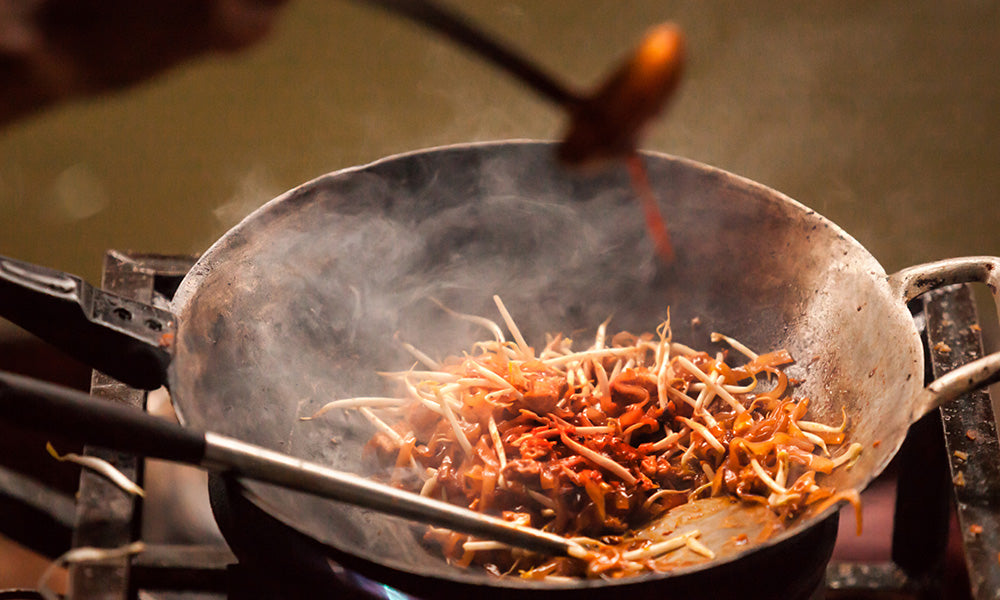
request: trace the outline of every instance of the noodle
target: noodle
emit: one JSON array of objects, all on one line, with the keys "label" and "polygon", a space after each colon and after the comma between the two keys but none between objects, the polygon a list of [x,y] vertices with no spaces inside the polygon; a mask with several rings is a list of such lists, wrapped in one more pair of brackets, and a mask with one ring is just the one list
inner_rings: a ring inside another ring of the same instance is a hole
[{"label": "noodle", "polygon": [[[524,577],[621,576],[656,568],[656,562],[642,558],[684,548],[705,558],[716,555],[694,532],[662,540],[637,541],[628,534],[696,497],[725,496],[765,506],[780,518],[793,518],[808,509],[850,495],[816,483],[817,474],[852,465],[861,449],[854,443],[831,460],[828,448],[844,442],[847,420],[836,426],[803,420],[809,400],[790,396],[794,383],[779,368],[793,359],[783,350],[759,354],[731,338],[714,333],[713,340],[727,342],[742,365],[726,365],[727,351],[714,355],[671,342],[669,320],[656,328],[656,335],[609,334],[601,323],[591,347],[574,352],[571,341],[556,334],[537,357],[499,298],[494,298],[514,341],[506,342],[495,323],[448,311],[490,329],[495,340],[476,343],[469,353],[435,362],[408,344],[404,347],[432,370],[386,374],[401,383],[402,409],[394,408],[395,420],[377,419],[372,411],[391,403],[380,397],[365,412],[377,429],[370,444],[385,465],[399,464],[431,474],[428,479],[412,481],[413,491],[436,495],[463,506],[568,537],[587,539],[597,558],[590,561],[532,555],[437,528],[427,535],[455,565],[481,564],[497,574],[517,570]],[[331,404],[342,407],[359,407],[364,399],[346,399]]]}]

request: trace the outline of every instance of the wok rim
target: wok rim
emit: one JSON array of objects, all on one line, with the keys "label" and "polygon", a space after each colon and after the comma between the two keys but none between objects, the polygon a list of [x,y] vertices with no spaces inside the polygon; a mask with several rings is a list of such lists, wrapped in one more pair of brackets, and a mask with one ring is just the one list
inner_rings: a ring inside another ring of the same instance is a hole
[{"label": "wok rim", "polygon": [[[396,153],[359,165],[344,168],[320,175],[277,196],[254,210],[207,248],[181,282],[171,303],[171,309],[177,320],[178,333],[183,328],[186,310],[206,277],[227,261],[217,261],[241,232],[282,204],[329,180],[347,177],[389,163],[437,153],[519,146],[555,147],[557,142],[549,140],[521,139],[506,139],[448,144]],[[447,581],[506,589],[517,592],[594,589],[667,580],[705,571],[740,560],[749,555],[784,542],[814,528],[840,510],[847,501],[841,500],[822,511],[816,513],[760,543],[721,558],[664,572],[649,572],[618,579],[583,579],[567,582],[534,581],[511,577],[491,577],[485,580],[480,573],[457,568]],[[857,240],[837,224],[813,209],[777,190],[743,176],[695,160],[657,151],[644,150],[639,153],[644,158],[672,162],[704,175],[711,175],[753,193],[763,194],[825,224],[833,235],[840,237],[878,268],[877,272],[869,272],[869,276],[888,288],[888,275],[879,261]],[[393,564],[347,550],[319,539],[304,527],[297,525],[295,517],[283,513],[281,507],[260,496],[271,485],[244,480],[243,485],[252,492],[243,496],[260,509],[292,529],[313,539],[337,552],[380,567],[436,579],[444,579],[435,575],[426,575],[398,564]],[[898,450],[900,443],[866,478],[862,490],[878,476]],[[181,397],[174,402],[180,424],[188,426],[184,411],[187,400]],[[909,318],[908,336],[920,340],[916,324]],[[172,385],[178,375],[173,361],[169,367],[168,380]],[[894,311],[907,311],[905,303],[893,302]],[[921,353],[918,375],[923,378],[923,357]]]}]

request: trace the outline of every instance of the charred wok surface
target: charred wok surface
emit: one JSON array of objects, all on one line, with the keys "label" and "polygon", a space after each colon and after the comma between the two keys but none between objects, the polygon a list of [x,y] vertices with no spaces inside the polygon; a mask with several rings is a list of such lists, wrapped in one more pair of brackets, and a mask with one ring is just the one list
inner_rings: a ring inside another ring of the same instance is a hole
[{"label": "charred wok surface", "polygon": [[[551,143],[499,143],[455,147],[400,156],[318,179],[267,204],[212,247],[189,274],[173,302],[179,325],[170,380],[183,422],[351,471],[372,475],[374,467],[361,460],[369,431],[359,415],[332,417],[329,429],[299,427],[298,418],[312,414],[329,399],[366,395],[382,384],[373,368],[407,369],[412,359],[392,344],[393,336],[425,341],[424,350],[439,354],[475,341],[477,332],[442,317],[437,307],[420,301],[430,295],[469,314],[487,314],[495,292],[501,296],[528,332],[587,328],[613,314],[618,328],[640,331],[671,313],[676,341],[702,346],[711,330],[724,331],[754,348],[786,348],[798,360],[788,375],[805,379],[801,392],[812,399],[810,420],[839,424],[843,407],[856,425],[847,441],[866,444],[866,450],[850,474],[830,477],[832,486],[851,487],[865,484],[895,452],[908,424],[895,402],[874,402],[873,398],[909,399],[922,388],[922,350],[910,315],[890,293],[884,270],[861,246],[831,222],[772,190],[717,170],[670,157],[642,156],[668,218],[677,259],[667,267],[654,257],[625,172],[580,178],[563,172],[554,161]],[[281,520],[331,546],[399,571],[494,586],[486,577],[459,573],[423,545],[405,523],[262,486],[251,485],[257,501]],[[767,543],[787,539],[815,520],[811,517]],[[534,588],[537,583],[502,584]]]}]

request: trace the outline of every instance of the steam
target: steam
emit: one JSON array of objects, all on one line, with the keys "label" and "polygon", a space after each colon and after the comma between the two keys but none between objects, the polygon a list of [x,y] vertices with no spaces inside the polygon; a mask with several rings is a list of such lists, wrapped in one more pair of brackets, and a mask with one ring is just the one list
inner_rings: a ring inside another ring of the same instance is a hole
[{"label": "steam", "polygon": [[[485,334],[479,327],[446,314],[432,299],[460,312],[498,318],[492,296],[499,293],[533,346],[540,346],[547,332],[588,332],[624,306],[617,328],[647,329],[666,315],[667,303],[632,292],[647,288],[659,271],[623,172],[591,181],[562,175],[543,146],[534,146],[530,160],[502,153],[486,162],[475,152],[389,162],[349,174],[322,179],[295,190],[250,217],[208,252],[175,300],[183,324],[178,369],[184,369],[188,349],[199,373],[193,380],[186,373],[177,385],[188,386],[179,396],[206,398],[225,393],[226,398],[204,415],[192,415],[202,427],[229,427],[227,412],[241,413],[237,398],[259,398],[264,411],[251,416],[260,443],[336,464],[367,441],[371,428],[351,414],[328,417],[329,427],[302,427],[296,419],[337,398],[393,394],[378,371],[408,369],[414,361],[397,340],[407,341],[436,358],[464,352]],[[622,299],[647,301],[644,311],[633,310]],[[336,429],[343,449],[330,446],[327,437]],[[245,435],[245,423],[232,423],[231,433]]]},{"label": "steam", "polygon": [[220,230],[214,232],[213,240],[219,237],[268,200],[277,196],[281,191],[264,168],[258,166],[251,169],[236,182],[235,189],[228,199],[217,206],[212,210],[212,214],[219,226]]},{"label": "steam", "polygon": [[[396,336],[437,357],[464,352],[484,332],[445,313],[431,299],[463,312],[497,318],[491,296],[500,294],[537,345],[548,331],[596,327],[611,311],[606,302],[587,302],[602,291],[625,284],[609,274],[617,262],[630,255],[638,262],[651,260],[637,251],[622,253],[623,246],[645,243],[640,223],[626,224],[636,216],[632,206],[622,205],[622,214],[590,211],[588,203],[573,205],[548,196],[523,197],[510,190],[472,201],[442,198],[416,209],[405,200],[383,213],[367,207],[353,215],[347,203],[340,212],[314,214],[307,230],[294,230],[267,246],[258,258],[270,271],[268,286],[282,291],[282,302],[268,304],[252,336],[262,348],[279,348],[292,353],[268,364],[289,364],[289,379],[301,380],[304,361],[320,392],[309,404],[355,395],[387,392],[374,371],[406,369],[413,361],[395,340]],[[351,375],[333,376],[333,365],[343,365]],[[621,219],[622,229],[605,227],[605,219]],[[289,334],[301,339],[290,345]],[[397,192],[385,190],[386,198]]]},{"label": "steam", "polygon": [[[547,331],[588,338],[611,315],[610,330],[648,331],[671,313],[676,341],[704,348],[711,330],[726,332],[755,349],[773,349],[796,332],[817,298],[833,306],[819,314],[858,319],[856,299],[838,293],[828,274],[842,270],[846,281],[878,265],[835,227],[762,189],[710,170],[675,161],[651,160],[650,179],[665,209],[678,257],[668,268],[656,260],[625,172],[613,171],[585,177],[567,174],[551,161],[551,145],[509,144],[442,150],[405,156],[311,182],[264,206],[208,251],[181,288],[174,304],[180,323],[176,347],[174,390],[186,422],[359,474],[372,473],[362,457],[373,428],[357,411],[331,411],[308,423],[299,422],[333,399],[394,394],[378,371],[409,369],[414,360],[397,341],[399,337],[435,358],[461,353],[487,332],[442,310],[431,297],[460,312],[498,319],[491,296],[499,294],[531,345],[540,346]],[[322,540],[384,562],[434,570],[442,566],[416,544],[399,543],[409,529],[397,521],[295,495],[267,495],[268,503]],[[797,348],[804,357],[831,353],[827,337],[806,336]],[[866,274],[859,290],[873,286]],[[833,335],[845,327],[829,323]]]},{"label": "steam", "polygon": [[71,166],[58,174],[54,182],[50,201],[46,213],[51,222],[74,223],[98,215],[107,208],[109,201],[107,190],[103,182],[87,165],[82,163]]}]

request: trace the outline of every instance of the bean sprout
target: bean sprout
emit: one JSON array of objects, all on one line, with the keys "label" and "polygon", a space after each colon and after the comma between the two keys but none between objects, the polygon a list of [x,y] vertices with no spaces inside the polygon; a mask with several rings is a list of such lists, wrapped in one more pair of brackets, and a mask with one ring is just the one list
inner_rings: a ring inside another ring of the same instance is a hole
[{"label": "bean sprout", "polygon": [[609,333],[609,320],[599,325],[590,348],[577,351],[563,334],[550,335],[537,356],[499,297],[493,298],[513,342],[506,342],[499,324],[442,307],[447,313],[492,331],[494,340],[477,342],[465,353],[435,361],[409,343],[399,342],[428,369],[381,373],[400,387],[400,398],[362,397],[336,400],[323,406],[310,418],[318,418],[334,408],[361,410],[376,430],[369,446],[381,455],[382,464],[399,466],[409,460],[420,476],[411,479],[414,490],[513,522],[574,538],[621,540],[615,543],[584,543],[576,552],[579,562],[527,554],[500,544],[433,527],[426,535],[454,564],[487,564],[494,573],[517,571],[525,578],[621,576],[659,567],[653,558],[684,548],[704,561],[718,554],[693,531],[652,542],[635,536],[643,526],[684,503],[708,496],[724,496],[767,507],[780,519],[824,508],[830,497],[853,501],[853,496],[816,483],[816,474],[849,467],[860,457],[861,445],[851,444],[829,459],[830,448],[845,444],[847,415],[837,427],[806,419],[808,400],[790,395],[796,384],[779,369],[793,359],[784,349],[759,354],[732,337],[712,333],[712,340],[725,342],[741,364],[727,364],[728,350],[710,354],[674,341],[668,318],[651,334]]}]

